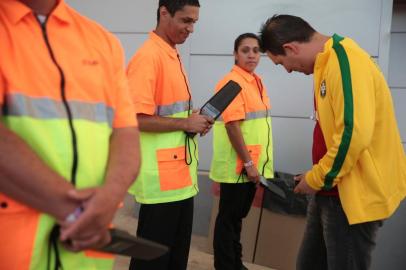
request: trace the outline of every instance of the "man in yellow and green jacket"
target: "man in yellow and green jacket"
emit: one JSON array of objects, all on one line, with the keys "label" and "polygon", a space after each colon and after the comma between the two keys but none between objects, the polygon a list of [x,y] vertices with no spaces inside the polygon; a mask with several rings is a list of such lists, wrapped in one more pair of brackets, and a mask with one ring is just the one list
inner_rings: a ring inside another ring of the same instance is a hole
[{"label": "man in yellow and green jacket", "polygon": [[316,119],[315,139],[319,127],[325,144],[325,151],[310,171],[296,178],[299,182],[295,190],[297,193],[316,194],[309,206],[307,227],[297,262],[297,269],[368,269],[371,261],[371,253],[375,245],[376,233],[382,222],[393,214],[406,194],[406,159],[397,124],[391,94],[384,77],[379,68],[367,53],[352,40],[335,34],[331,37],[320,34],[301,18],[288,15],[281,15],[270,18],[261,28],[262,48],[274,63],[283,65],[289,73],[295,71],[314,75],[314,92]]}]

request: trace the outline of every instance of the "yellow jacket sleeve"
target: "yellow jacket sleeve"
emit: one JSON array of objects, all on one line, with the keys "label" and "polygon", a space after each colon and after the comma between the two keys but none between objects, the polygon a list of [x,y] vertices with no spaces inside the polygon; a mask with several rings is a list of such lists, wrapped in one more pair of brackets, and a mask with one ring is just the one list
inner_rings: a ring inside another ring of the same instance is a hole
[{"label": "yellow jacket sleeve", "polygon": [[332,107],[327,110],[318,112],[321,119],[326,114],[330,114],[334,123],[327,128],[322,127],[323,133],[327,143],[327,152],[323,158],[306,174],[306,180],[309,185],[316,190],[323,189],[328,190],[338,183],[342,177],[349,173],[357,162],[361,153],[367,149],[371,141],[374,129],[375,115],[375,95],[373,86],[374,82],[371,74],[363,68],[363,65],[370,64],[359,60],[356,52],[347,53],[343,46],[339,43],[333,46],[335,53],[332,53],[327,64],[325,80],[327,85],[330,87],[326,94]]}]

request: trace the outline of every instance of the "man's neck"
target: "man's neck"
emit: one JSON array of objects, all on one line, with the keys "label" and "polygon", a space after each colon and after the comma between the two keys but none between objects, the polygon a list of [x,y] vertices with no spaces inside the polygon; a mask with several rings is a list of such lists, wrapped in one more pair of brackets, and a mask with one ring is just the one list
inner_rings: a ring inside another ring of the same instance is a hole
[{"label": "man's neck", "polygon": [[57,5],[58,1],[59,0],[18,0],[23,3],[34,11],[36,14],[41,15],[45,15],[45,16],[49,15],[56,5]]},{"label": "man's neck", "polygon": [[164,30],[161,28],[163,27],[157,26],[154,32],[173,48],[176,48],[176,44],[173,43],[166,34]]},{"label": "man's neck", "polygon": [[315,45],[315,49],[316,53],[319,53],[324,51],[324,47],[326,42],[330,39],[330,37],[317,32],[313,35],[312,39],[312,43],[313,41]]}]

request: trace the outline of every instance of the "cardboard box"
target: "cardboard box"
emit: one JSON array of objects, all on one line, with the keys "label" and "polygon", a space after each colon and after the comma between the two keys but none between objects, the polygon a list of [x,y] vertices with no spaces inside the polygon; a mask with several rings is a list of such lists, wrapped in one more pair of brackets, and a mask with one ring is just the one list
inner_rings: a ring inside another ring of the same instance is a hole
[{"label": "cardboard box", "polygon": [[306,218],[304,217],[289,216],[272,212],[263,208],[258,240],[256,247],[256,252],[254,262],[256,264],[267,266],[279,270],[292,270],[296,269],[296,260],[305,228]]}]

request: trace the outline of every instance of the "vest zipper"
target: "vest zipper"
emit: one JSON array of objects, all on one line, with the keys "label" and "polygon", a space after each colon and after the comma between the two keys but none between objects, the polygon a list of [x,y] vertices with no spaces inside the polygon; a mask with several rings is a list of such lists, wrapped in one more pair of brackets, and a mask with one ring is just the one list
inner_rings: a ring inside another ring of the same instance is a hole
[{"label": "vest zipper", "polygon": [[74,186],[76,185],[76,179],[78,164],[78,156],[77,141],[77,137],[75,129],[74,129],[72,112],[68,102],[66,98],[66,91],[65,86],[66,84],[64,72],[56,60],[51,46],[48,37],[46,29],[46,24],[48,20],[48,16],[43,24],[37,19],[40,24],[43,36],[45,42],[51,58],[53,63],[57,68],[60,75],[60,89],[62,101],[67,114],[69,127],[72,139],[72,143],[73,159],[71,171],[71,181]]},{"label": "vest zipper", "polygon": [[[66,84],[64,72],[56,60],[51,46],[48,37],[46,29],[46,24],[48,20],[48,16],[42,24],[35,14],[35,17],[40,25],[45,43],[49,53],[52,61],[57,68],[60,75],[60,89],[62,101],[67,114],[69,127],[72,139],[73,160],[72,164],[71,173],[71,181],[74,186],[76,186],[76,179],[78,164],[78,159],[77,138],[73,123],[73,118],[71,109],[66,98],[66,91],[65,86]],[[51,256],[51,249],[53,249],[55,253],[55,257],[54,270],[64,269],[63,268],[62,262],[60,257],[60,253],[58,245],[59,231],[59,225],[54,225],[51,232],[48,243],[48,254],[47,269],[50,270]]]}]

